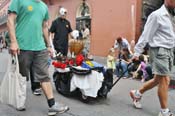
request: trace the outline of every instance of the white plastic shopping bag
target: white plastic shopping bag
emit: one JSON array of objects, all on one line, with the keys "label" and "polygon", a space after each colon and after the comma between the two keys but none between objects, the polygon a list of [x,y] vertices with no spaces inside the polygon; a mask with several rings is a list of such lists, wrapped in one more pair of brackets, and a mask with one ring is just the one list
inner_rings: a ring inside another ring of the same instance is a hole
[{"label": "white plastic shopping bag", "polygon": [[0,101],[3,103],[8,104],[16,108],[17,109],[23,108],[25,106],[26,96],[26,83],[27,85],[26,77],[23,77],[19,72],[19,65],[17,55],[12,58],[11,56],[11,60],[8,64],[8,68],[7,71],[4,76],[0,86]]}]

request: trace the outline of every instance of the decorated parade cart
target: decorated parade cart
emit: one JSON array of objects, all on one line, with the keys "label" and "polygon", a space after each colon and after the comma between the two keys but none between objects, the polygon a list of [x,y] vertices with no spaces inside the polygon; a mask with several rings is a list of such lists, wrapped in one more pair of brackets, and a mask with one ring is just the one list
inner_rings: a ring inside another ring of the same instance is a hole
[{"label": "decorated parade cart", "polygon": [[[57,91],[62,94],[65,95],[70,96],[75,93],[81,93],[80,95],[82,99],[82,100],[87,101],[89,97],[90,98],[102,97],[106,97],[109,89],[112,84],[113,80],[113,76],[112,71],[108,70],[106,71],[104,68],[104,66],[94,61],[91,61],[84,58],[83,55],[79,54],[74,58],[57,57],[57,60],[53,61],[53,63],[52,63],[55,68],[55,71],[53,75],[55,86]],[[107,77],[108,80],[105,79],[105,77]],[[105,75],[108,73],[110,73],[106,76]],[[106,84],[103,83],[105,82]]]},{"label": "decorated parade cart", "polygon": [[[79,93],[81,93],[76,95],[80,95],[83,101],[88,101],[88,98],[105,97],[107,97],[107,93],[108,93],[113,83],[113,75],[112,70],[106,70],[103,65],[100,64],[87,57],[87,55],[81,53],[84,47],[83,41],[75,39],[69,43],[70,55],[69,54],[67,58],[60,53],[55,54],[55,59],[52,63],[55,69],[53,76],[53,79],[55,84],[56,90],[60,93],[64,95],[71,96],[72,94]],[[78,37],[78,33],[79,32],[75,31],[72,34],[73,37],[76,38]]]}]

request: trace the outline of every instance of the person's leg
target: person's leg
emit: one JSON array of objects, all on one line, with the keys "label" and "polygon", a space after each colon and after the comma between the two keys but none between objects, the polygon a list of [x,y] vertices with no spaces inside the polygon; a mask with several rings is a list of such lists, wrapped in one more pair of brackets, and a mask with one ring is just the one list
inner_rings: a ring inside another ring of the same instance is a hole
[{"label": "person's leg", "polygon": [[52,87],[51,82],[49,77],[48,66],[47,61],[48,63],[48,51],[46,50],[42,51],[40,51],[34,52],[34,56],[32,66],[34,72],[33,73],[33,77],[34,77],[36,81],[40,81],[41,82],[41,86],[43,90],[45,95],[46,95],[47,99],[52,99],[53,97]]},{"label": "person's leg", "polygon": [[66,45],[62,50],[62,52],[63,56],[67,56],[68,50],[68,46]]},{"label": "person's leg", "polygon": [[152,71],[151,66],[147,65],[149,66],[145,66],[147,67],[145,69],[147,73],[150,77],[152,75]]},{"label": "person's leg", "polygon": [[160,103],[162,109],[164,109],[168,108],[168,103],[167,105],[168,97],[168,91],[170,80],[171,79],[167,76],[159,76],[159,80],[158,91],[158,95]]},{"label": "person's leg", "polygon": [[115,74],[118,78],[119,76],[119,70],[120,72],[119,62],[116,62],[116,67]]},{"label": "person's leg", "polygon": [[148,81],[145,83],[144,84],[139,90],[132,90],[130,91],[130,95],[133,101],[134,106],[139,109],[143,107],[142,106],[140,102],[141,98],[143,93],[146,92],[146,91],[151,89],[157,85],[158,85],[158,81],[159,82],[157,77],[154,77],[154,78],[149,81]]},{"label": "person's leg", "polygon": [[33,56],[33,52],[24,50],[20,50],[20,54],[18,56],[19,64],[19,68],[21,69],[19,69],[22,76],[23,76],[27,77],[27,80],[29,80],[30,74],[30,69],[32,62]]},{"label": "person's leg", "polygon": [[168,91],[170,80],[171,79],[167,76],[159,76],[159,80],[158,91],[157,90],[158,94],[159,100],[161,108],[161,112],[160,110],[159,116],[173,116],[173,115],[170,111],[168,107]]},{"label": "person's leg", "polygon": [[[19,68],[20,74],[25,77],[27,77],[27,81],[28,80],[30,76],[29,77],[30,73],[29,75],[30,71],[30,67],[32,62],[33,53],[29,51],[25,51],[21,50],[19,56],[18,54]],[[25,106],[22,107],[17,109],[17,110],[21,111],[25,110]]]},{"label": "person's leg", "polygon": [[36,82],[34,77],[34,73],[31,65],[30,70],[30,75],[31,85],[31,89],[34,95],[41,95],[41,87],[40,82]]},{"label": "person's leg", "polygon": [[27,51],[21,50],[20,53],[19,58],[18,56],[19,60],[20,72],[22,75],[27,77],[27,79],[28,81],[30,76],[31,82],[31,88],[33,92],[37,89],[40,88],[40,83],[34,82],[34,76],[33,78],[34,74],[33,76],[32,65],[31,67],[33,58],[33,52],[29,51]]},{"label": "person's leg", "polygon": [[148,75],[147,79],[145,80],[149,80],[153,78],[153,76],[151,66],[148,65],[145,69]]},{"label": "person's leg", "polygon": [[156,74],[154,78],[150,80],[145,83],[144,84],[139,90],[140,93],[142,94],[148,90],[152,89],[153,88],[158,85],[159,81],[159,77],[157,77]]},{"label": "person's leg", "polygon": [[164,56],[163,59],[165,61],[160,62],[160,65],[158,66],[162,66],[162,70],[159,71],[163,73],[158,73],[162,76],[158,76],[160,77],[158,89],[158,95],[161,107],[161,112],[160,110],[159,116],[173,116],[173,115],[168,108],[168,89],[170,81],[169,75],[171,74],[171,71],[173,67],[173,63],[174,57],[173,50],[175,49],[164,49],[160,51],[161,54],[159,55]]},{"label": "person's leg", "polygon": [[57,104],[55,101],[53,94],[51,81],[49,77],[48,66],[48,51],[46,50],[42,50],[44,51],[39,51],[34,53],[33,67],[35,72],[34,73],[34,77],[41,82],[41,86],[45,95],[46,96],[49,108],[49,113],[47,114],[51,115],[55,115],[57,113],[63,113],[69,109],[68,106],[63,105],[60,103]]},{"label": "person's leg", "polygon": [[[161,112],[159,113],[163,115],[169,116],[169,111],[167,102],[168,100],[168,88],[170,80],[169,76],[171,73],[172,68],[173,64],[173,49],[171,49],[159,48],[157,55],[156,64],[157,64],[156,67],[157,71],[156,71],[159,78],[158,95],[161,107]],[[155,73],[155,71],[153,68],[153,73]]]},{"label": "person's leg", "polygon": [[50,99],[54,98],[53,95],[51,82],[49,81],[47,82],[41,82],[41,85],[45,95],[46,95],[47,99]]},{"label": "person's leg", "polygon": [[169,58],[164,55],[168,53],[164,51],[160,51],[163,49],[161,48],[150,48],[149,51],[149,57],[150,55],[149,60],[154,74],[155,74],[153,78],[154,79],[152,79],[144,84],[139,90],[142,95],[145,91],[146,91],[153,88],[154,87],[158,84],[159,84],[159,76],[155,75],[161,73],[163,73],[159,71],[163,69],[162,68],[164,69],[163,63],[164,64],[168,66],[169,64],[167,63],[169,63],[167,58]]},{"label": "person's leg", "polygon": [[[154,48],[156,49],[151,49],[152,52],[152,50],[154,51],[152,55],[149,56],[153,57],[149,60],[154,61],[152,62],[152,66],[154,77],[154,78],[144,84],[144,86],[139,90],[131,91],[130,94],[134,102],[135,101],[140,100],[141,97],[143,93],[150,89],[154,87],[158,84],[158,95],[161,107],[161,113],[160,111],[159,116],[172,116],[172,113],[169,111],[167,103],[168,97],[168,87],[170,79],[169,78],[167,75],[169,75],[171,71],[172,67],[172,63],[173,57],[172,53],[173,53],[171,49],[159,48]],[[154,59],[151,59],[153,58],[154,56]]]},{"label": "person's leg", "polygon": [[128,76],[128,70],[127,66],[128,64],[124,62],[121,62],[122,69],[122,73],[124,73],[123,76],[123,77],[127,78]]},{"label": "person's leg", "polygon": [[[150,80],[145,83],[144,84],[139,90],[131,90],[130,93],[130,97],[132,98],[134,106],[137,108],[142,108],[140,101],[143,93],[150,89],[151,89],[157,85],[158,83],[158,79],[155,75],[154,78]],[[152,68],[153,66],[155,70],[155,66],[153,65],[155,65],[154,60],[155,62],[154,58],[155,60],[158,49],[157,48],[155,49],[151,49],[151,47],[149,51],[150,59],[151,60],[149,60],[152,66]]]}]

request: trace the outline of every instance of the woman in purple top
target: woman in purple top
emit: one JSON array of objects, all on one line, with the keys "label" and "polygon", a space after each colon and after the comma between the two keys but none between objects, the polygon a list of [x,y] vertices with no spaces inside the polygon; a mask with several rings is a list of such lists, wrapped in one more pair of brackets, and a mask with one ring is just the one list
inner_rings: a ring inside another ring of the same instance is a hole
[{"label": "woman in purple top", "polygon": [[[147,64],[144,61],[141,61],[141,64],[140,64],[141,65],[141,68],[140,69],[141,69],[141,71],[143,72],[142,80],[141,81],[144,82],[148,76],[148,75],[146,70]],[[140,55],[143,56],[143,55]],[[139,58],[140,58],[140,57]],[[140,60],[140,59],[139,59]]]}]

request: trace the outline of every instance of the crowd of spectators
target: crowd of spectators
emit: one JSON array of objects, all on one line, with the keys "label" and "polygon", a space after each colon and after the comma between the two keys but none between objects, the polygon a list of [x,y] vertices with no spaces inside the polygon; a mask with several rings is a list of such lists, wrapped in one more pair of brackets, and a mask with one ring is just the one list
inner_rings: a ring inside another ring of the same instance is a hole
[{"label": "crowd of spectators", "polygon": [[[115,76],[118,77],[126,78],[138,79],[142,81],[140,82],[144,82],[150,80],[152,77],[153,79],[152,70],[150,66],[148,60],[149,62],[149,57],[147,53],[149,49],[149,48],[148,44],[144,49],[144,51],[139,57],[139,59],[134,59],[133,61],[132,57],[134,52],[134,47],[135,41],[133,40],[129,43],[127,39],[122,37],[119,37],[115,40],[114,45],[110,49],[107,58],[107,68],[112,68]],[[129,67],[129,64],[133,64],[131,65]]]}]

